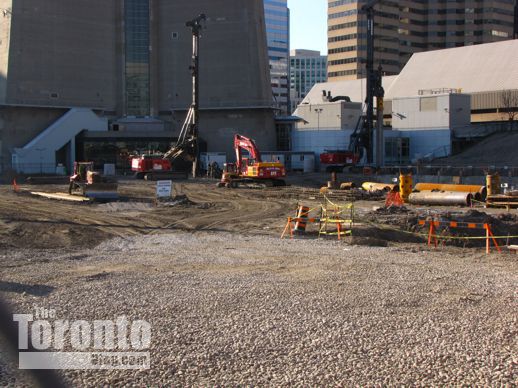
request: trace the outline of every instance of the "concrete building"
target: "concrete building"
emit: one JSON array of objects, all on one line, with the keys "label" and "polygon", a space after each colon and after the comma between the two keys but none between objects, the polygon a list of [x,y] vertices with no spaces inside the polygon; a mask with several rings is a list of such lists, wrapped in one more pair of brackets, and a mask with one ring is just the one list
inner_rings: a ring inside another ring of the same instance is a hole
[{"label": "concrete building", "polygon": [[297,49],[297,50],[290,50],[290,82],[291,104],[291,111],[292,113],[302,101],[306,95],[316,83],[327,82],[327,56],[321,55],[319,51]]},{"label": "concrete building", "polygon": [[208,17],[201,41],[200,97],[201,113],[200,134],[206,150],[232,152],[233,133],[240,132],[255,138],[262,149],[273,150],[277,147],[272,105],[263,3],[259,0],[194,0],[190,2],[163,0],[120,0],[109,2],[97,0],[45,0],[0,0],[0,160],[4,168],[10,168],[13,161],[20,171],[33,172],[43,170],[50,173],[59,162],[69,167],[74,159],[88,159],[125,164],[127,153],[137,150],[165,150],[174,141],[191,101],[191,31],[184,24],[203,12]]},{"label": "concrete building", "polygon": [[[375,65],[381,64],[386,75],[397,75],[414,53],[446,48],[474,45],[512,39],[516,29],[516,0],[466,0],[461,2],[443,1],[433,1],[429,2],[407,0],[398,2],[383,1],[376,5],[375,28]],[[366,59],[366,33],[367,29],[365,16],[360,10],[365,1],[349,0],[328,0],[328,80],[356,79],[364,77],[362,59]]]},{"label": "concrete building", "polygon": [[290,20],[287,0],[264,0],[264,6],[267,40],[272,90],[273,104],[276,109],[278,115],[286,115],[290,113],[291,105],[290,106],[289,57],[290,53],[289,44],[289,26]]},{"label": "concrete building", "polygon": [[[414,54],[400,74],[382,78],[385,91],[384,116],[385,134],[385,159],[392,163],[446,156],[456,149],[460,149],[467,143],[500,130],[518,129],[518,113],[514,123],[509,122],[509,111],[518,112],[518,39],[500,42],[434,51]],[[308,114],[307,110],[321,109],[321,113],[334,107],[324,95],[349,97],[352,102],[362,103],[365,98],[365,79],[333,81],[315,85],[305,98],[294,114],[303,118],[307,123],[298,125],[297,132],[302,128],[315,128],[320,125],[314,115]],[[337,115],[328,129],[336,131],[338,136],[344,136],[338,132],[344,130]],[[514,105],[505,106],[502,96],[508,94],[514,97]],[[338,144],[348,145],[349,140],[348,136]],[[299,133],[293,136],[305,136]]]}]

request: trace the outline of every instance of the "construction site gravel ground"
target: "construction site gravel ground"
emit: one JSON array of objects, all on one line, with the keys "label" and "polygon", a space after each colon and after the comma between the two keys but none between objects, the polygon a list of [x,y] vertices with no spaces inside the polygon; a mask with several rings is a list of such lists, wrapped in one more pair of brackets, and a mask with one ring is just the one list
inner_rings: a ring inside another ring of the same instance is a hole
[{"label": "construction site gravel ground", "polygon": [[[0,187],[0,249],[1,267],[0,294],[16,313],[30,313],[34,306],[56,309],[59,319],[113,320],[122,315],[148,321],[152,327],[150,370],[59,371],[67,385],[172,385],[176,386],[295,385],[473,385],[514,386],[518,380],[517,303],[518,270],[516,255],[496,254],[486,255],[482,249],[445,246],[429,250],[421,238],[400,232],[389,233],[365,223],[354,230],[355,236],[343,241],[316,239],[313,232],[305,238],[279,240],[287,215],[293,215],[298,201],[315,208],[321,201],[316,190],[294,187],[283,189],[215,189],[212,181],[177,183],[176,188],[181,200],[168,206],[153,206],[154,183],[127,181],[119,186],[123,199],[114,203],[78,204],[13,193],[9,186]],[[30,385],[29,377],[17,369],[16,357],[11,360],[3,349],[0,365],[0,385]],[[373,210],[383,202],[360,201],[355,204],[359,221],[372,219]],[[409,214],[380,214],[380,219],[397,218],[403,228]],[[56,191],[60,186],[37,186],[38,191]]]}]

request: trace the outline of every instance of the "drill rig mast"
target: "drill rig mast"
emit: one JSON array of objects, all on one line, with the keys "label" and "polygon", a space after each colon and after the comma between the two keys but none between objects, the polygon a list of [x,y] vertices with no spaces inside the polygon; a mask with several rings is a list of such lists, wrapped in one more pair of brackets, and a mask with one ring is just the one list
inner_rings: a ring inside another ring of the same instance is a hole
[{"label": "drill rig mast", "polygon": [[168,159],[172,161],[185,154],[189,160],[192,160],[192,174],[194,178],[198,175],[199,143],[198,144],[199,128],[199,47],[201,32],[203,28],[203,22],[206,21],[206,14],[201,14],[193,20],[187,22],[186,26],[191,28],[193,41],[192,62],[190,68],[192,76],[192,101],[186,117],[183,124],[176,145],[164,154],[164,159]]},{"label": "drill rig mast", "polygon": [[371,0],[361,7],[361,12],[366,14],[367,18],[367,38],[366,79],[366,112],[364,117],[360,120],[356,129],[351,136],[350,149],[359,155],[364,147],[367,151],[367,163],[371,165],[374,161],[374,144],[373,140],[374,128],[374,97],[377,97],[378,127],[376,142],[376,163],[379,167],[382,163],[383,142],[382,137],[383,102],[384,92],[382,85],[382,71],[381,64],[377,70],[374,69],[374,18],[375,14],[374,7],[383,0]]}]

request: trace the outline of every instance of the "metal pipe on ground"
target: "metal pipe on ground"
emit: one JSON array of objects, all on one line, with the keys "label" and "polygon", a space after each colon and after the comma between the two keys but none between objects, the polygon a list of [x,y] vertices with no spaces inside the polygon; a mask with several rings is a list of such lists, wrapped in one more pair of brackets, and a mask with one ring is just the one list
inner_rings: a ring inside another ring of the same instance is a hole
[{"label": "metal pipe on ground", "polygon": [[410,194],[408,202],[414,205],[428,205],[451,206],[471,206],[473,196],[471,193],[454,191],[421,191]]},{"label": "metal pipe on ground", "polygon": [[449,184],[427,183],[419,183],[415,185],[414,189],[421,192],[424,191],[431,191],[435,190],[453,192],[459,192],[470,193],[474,194],[479,193],[481,202],[486,200],[487,194],[487,190],[486,186],[474,185]]},{"label": "metal pipe on ground", "polygon": [[340,190],[350,190],[356,187],[356,184],[353,182],[344,182],[340,184]]},{"label": "metal pipe on ground", "polygon": [[373,182],[365,182],[362,184],[362,188],[366,191],[370,192],[379,191],[392,191],[397,186],[394,184],[381,183]]}]

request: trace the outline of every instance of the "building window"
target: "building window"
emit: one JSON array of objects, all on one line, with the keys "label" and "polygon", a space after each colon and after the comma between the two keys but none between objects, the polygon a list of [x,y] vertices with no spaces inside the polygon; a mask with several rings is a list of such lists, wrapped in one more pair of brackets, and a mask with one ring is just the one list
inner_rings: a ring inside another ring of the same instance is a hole
[{"label": "building window", "polygon": [[126,111],[128,116],[150,116],[150,110],[150,17],[149,0],[125,0],[125,77],[126,99]]}]

